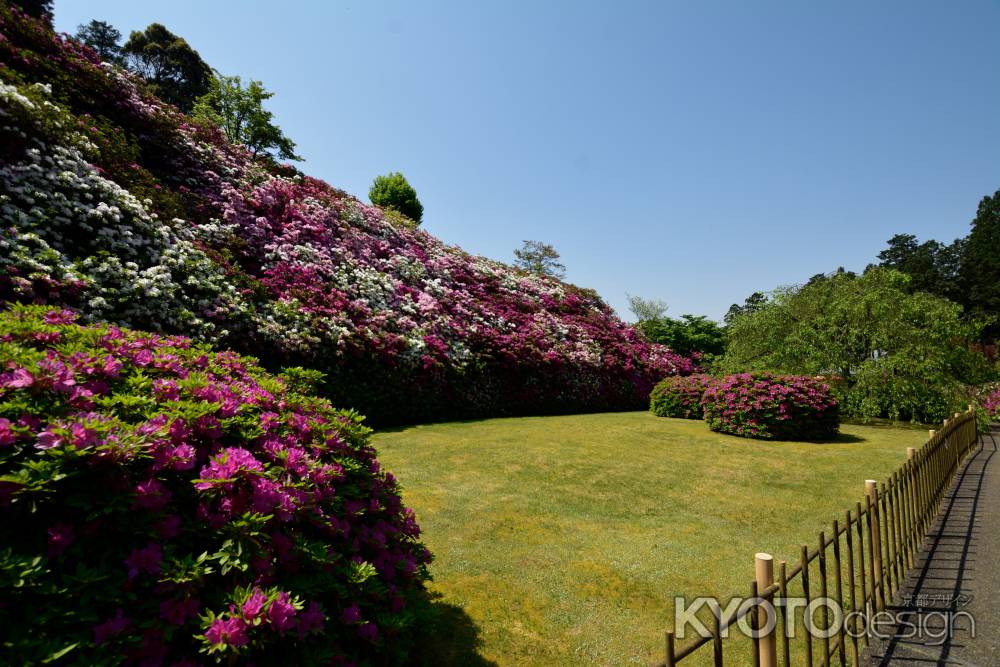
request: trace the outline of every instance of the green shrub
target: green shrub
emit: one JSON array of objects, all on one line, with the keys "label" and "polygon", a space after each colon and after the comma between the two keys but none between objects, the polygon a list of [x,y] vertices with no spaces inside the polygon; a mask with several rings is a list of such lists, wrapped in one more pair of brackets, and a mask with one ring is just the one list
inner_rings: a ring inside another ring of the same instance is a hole
[{"label": "green shrub", "polygon": [[650,395],[650,410],[655,416],[691,419],[702,419],[702,408],[701,403],[703,395],[706,389],[714,379],[710,375],[696,374],[697,375],[668,377],[656,385]]},{"label": "green shrub", "polygon": [[372,203],[383,208],[394,210],[410,219],[418,226],[422,221],[423,207],[417,196],[416,192],[401,173],[396,172],[376,177],[369,191],[369,198]]}]

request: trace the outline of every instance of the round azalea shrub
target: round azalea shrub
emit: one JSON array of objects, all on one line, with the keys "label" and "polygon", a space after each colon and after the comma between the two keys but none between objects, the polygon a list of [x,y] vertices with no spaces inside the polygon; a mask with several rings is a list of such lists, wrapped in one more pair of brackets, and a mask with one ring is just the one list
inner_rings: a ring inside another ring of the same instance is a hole
[{"label": "round azalea shrub", "polygon": [[826,383],[814,378],[797,376],[785,376],[766,373],[745,373],[727,376],[709,385],[704,392],[702,403],[705,419],[712,430],[744,437],[786,440],[823,440],[835,436],[839,428],[839,403]]},{"label": "round azalea shrub", "polygon": [[75,664],[340,664],[401,662],[418,615],[430,555],[418,540],[419,530],[412,513],[402,505],[395,479],[380,467],[359,416],[292,390],[316,379],[304,372],[290,373],[287,380],[264,373],[249,359],[227,352],[216,353],[183,337],[166,337],[102,325],[80,326],[69,311],[36,306],[16,306],[0,314],[0,625],[4,630],[3,657],[12,664],[40,664],[61,655]]},{"label": "round azalea shrub", "polygon": [[703,416],[701,403],[704,392],[715,379],[702,373],[688,376],[675,376],[666,378],[656,385],[650,395],[650,410],[655,416],[691,419],[699,419]]}]

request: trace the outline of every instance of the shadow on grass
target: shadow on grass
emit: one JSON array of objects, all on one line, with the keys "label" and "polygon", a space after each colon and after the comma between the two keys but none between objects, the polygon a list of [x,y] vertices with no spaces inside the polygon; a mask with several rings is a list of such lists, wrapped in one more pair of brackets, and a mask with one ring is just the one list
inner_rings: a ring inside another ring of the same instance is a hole
[{"label": "shadow on grass", "polygon": [[439,594],[434,594],[429,602],[425,630],[417,644],[410,664],[426,667],[498,667],[497,663],[483,657],[479,652],[482,646],[479,630],[472,618],[460,607],[443,601]]}]

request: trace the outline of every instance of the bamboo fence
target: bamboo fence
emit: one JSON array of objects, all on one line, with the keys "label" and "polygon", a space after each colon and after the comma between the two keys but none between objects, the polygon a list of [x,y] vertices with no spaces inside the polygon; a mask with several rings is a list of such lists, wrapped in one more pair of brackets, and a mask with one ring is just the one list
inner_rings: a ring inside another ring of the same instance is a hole
[{"label": "bamboo fence", "polygon": [[[745,662],[745,653],[725,652],[730,628],[742,621],[753,629],[766,627],[767,613],[763,603],[771,603],[777,621],[768,633],[754,632],[752,655],[754,667],[770,667],[800,665],[856,665],[870,638],[859,620],[885,610],[900,587],[908,570],[913,567],[921,544],[956,473],[979,441],[975,416],[971,405],[967,413],[957,413],[939,429],[929,431],[929,439],[921,448],[908,448],[906,462],[881,484],[867,480],[863,499],[844,511],[842,520],[833,520],[829,531],[820,532],[815,545],[802,544],[797,562],[779,561],[776,574],[771,556],[760,552],[755,559],[755,579],[749,583],[749,600],[753,601],[725,614],[715,605],[708,631],[679,646],[674,631],[667,631],[665,667],[672,667],[695,655],[710,657],[716,667]],[[836,632],[823,632],[819,639],[806,632],[794,633],[796,641],[790,641],[789,623],[796,624],[783,601],[791,597],[793,583],[800,601],[827,598],[837,602],[847,622],[830,624],[829,608],[821,605],[819,629],[838,627]]]}]

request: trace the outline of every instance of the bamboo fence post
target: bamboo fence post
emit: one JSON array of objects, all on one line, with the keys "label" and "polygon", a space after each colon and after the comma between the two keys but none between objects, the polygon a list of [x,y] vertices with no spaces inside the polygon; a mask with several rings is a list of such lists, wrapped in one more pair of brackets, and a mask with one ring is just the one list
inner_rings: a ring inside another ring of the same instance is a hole
[{"label": "bamboo fence post", "polygon": [[[865,613],[866,617],[871,615],[875,605],[875,595],[873,586],[874,580],[871,576],[872,584],[868,584],[866,569],[864,529],[864,524],[862,504],[859,500],[856,504],[857,521],[856,526],[858,542],[857,542],[861,597],[861,610]],[[864,637],[864,645],[869,647],[869,635],[867,625]],[[871,569],[871,555],[869,551],[868,564]],[[869,588],[871,590],[870,603],[868,592]]]},{"label": "bamboo fence post", "polygon": [[[791,667],[790,659],[789,636],[787,604],[780,605],[780,612],[782,620],[782,635],[781,633],[783,662],[784,667]],[[787,565],[785,560],[779,561],[779,591],[783,602],[787,601]],[[794,625],[794,617],[792,621]]]},{"label": "bamboo fence post", "polygon": [[[836,598],[837,602],[843,614],[844,604],[844,600],[842,578],[842,565],[840,545],[840,533],[838,520],[834,519],[832,524],[833,538],[833,547],[835,570],[835,576]],[[843,621],[838,626],[838,654],[841,667],[846,667],[846,638]]]},{"label": "bamboo fence post", "polygon": [[[755,555],[755,575],[758,594],[766,590],[774,583],[773,562],[773,557],[767,553],[760,552]],[[760,667],[777,667],[776,639],[773,627],[766,635],[760,637],[758,645]],[[757,629],[762,629],[766,627],[768,620],[768,613],[764,604],[759,604],[757,611]]]},{"label": "bamboo fence post", "polygon": [[879,522],[876,505],[877,501],[877,482],[873,480],[865,480],[865,491],[868,504],[868,519],[870,543],[870,560],[872,580],[873,602],[876,611],[882,611],[884,607],[884,596],[882,570],[881,542]]},{"label": "bamboo fence post", "polygon": [[[804,544],[801,547],[801,553],[800,558],[803,595],[807,607],[810,602],[809,587],[809,569],[808,546]],[[808,631],[805,633],[806,643],[806,659],[805,663],[809,665],[813,665],[812,635]]]},{"label": "bamboo fence post", "polygon": [[[849,578],[848,587],[850,606],[850,614],[849,618],[853,621],[857,610],[856,602],[855,579],[855,565],[854,556],[851,511],[847,510],[845,513],[845,531]],[[851,624],[845,623],[846,629],[850,631],[852,642],[851,665],[858,665],[859,651],[856,629]],[[860,573],[863,582],[863,566]],[[864,597],[864,593],[862,589],[862,598]]]},{"label": "bamboo fence post", "polygon": [[[820,584],[820,599],[825,601],[828,597],[828,589],[826,559],[826,544],[825,533],[820,531],[818,541],[818,569]],[[823,631],[823,637],[822,641],[823,651],[822,663],[825,667],[829,667],[830,663],[830,640],[828,631],[829,623],[829,617],[828,608],[825,603],[822,607]]]},{"label": "bamboo fence post", "polygon": [[891,541],[890,537],[892,529],[889,508],[889,502],[886,484],[882,482],[876,496],[876,501],[879,525],[883,540],[881,553],[883,566],[885,570],[882,581],[885,588],[883,592],[883,610],[890,604],[894,593],[893,576],[893,563],[890,548]]}]

